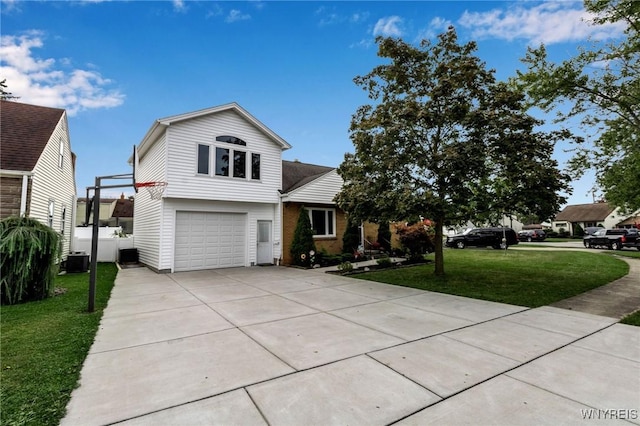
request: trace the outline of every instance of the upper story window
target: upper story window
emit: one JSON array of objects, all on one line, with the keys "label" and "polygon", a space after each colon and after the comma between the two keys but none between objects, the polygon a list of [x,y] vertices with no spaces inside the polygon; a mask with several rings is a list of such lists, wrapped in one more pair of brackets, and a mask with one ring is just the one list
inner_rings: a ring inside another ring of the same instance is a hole
[{"label": "upper story window", "polygon": [[[244,179],[250,176],[252,180],[260,180],[261,176],[260,167],[261,154],[247,152],[247,151],[230,147],[213,146],[206,144],[197,144],[197,173],[203,175],[213,175],[217,176]],[[246,146],[246,142],[238,138],[231,136],[219,136],[215,138],[217,142],[226,142],[235,145],[242,146]],[[210,155],[213,149],[214,155]],[[213,166],[210,164],[213,160]]]},{"label": "upper story window", "polygon": [[246,142],[239,138],[232,136],[218,136],[217,138],[216,136],[216,141],[220,142],[224,142],[243,146],[246,146]]},{"label": "upper story window", "polygon": [[204,174],[209,175],[209,155],[210,149],[209,145],[198,144],[197,159],[197,174]]},{"label": "upper story window", "polygon": [[234,151],[233,177],[240,178],[246,178],[246,152],[240,151]]},{"label": "upper story window", "polygon": [[64,142],[62,138],[60,138],[59,145],[59,150],[58,167],[61,168],[63,167],[64,159]]},{"label": "upper story window", "polygon": [[260,180],[260,154],[252,153],[251,174],[251,179],[256,180]]},{"label": "upper story window", "polygon": [[312,208],[308,210],[314,235],[318,237],[336,237],[335,230],[336,225],[335,222],[335,209],[318,209]]}]

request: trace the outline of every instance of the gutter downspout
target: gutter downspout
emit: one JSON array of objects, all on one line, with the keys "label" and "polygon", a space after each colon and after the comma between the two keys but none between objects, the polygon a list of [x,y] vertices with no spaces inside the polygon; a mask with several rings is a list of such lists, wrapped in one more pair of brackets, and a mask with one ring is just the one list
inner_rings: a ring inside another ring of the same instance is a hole
[{"label": "gutter downspout", "polygon": [[26,174],[22,176],[21,198],[20,205],[20,216],[26,216],[27,198],[28,188],[29,178]]}]

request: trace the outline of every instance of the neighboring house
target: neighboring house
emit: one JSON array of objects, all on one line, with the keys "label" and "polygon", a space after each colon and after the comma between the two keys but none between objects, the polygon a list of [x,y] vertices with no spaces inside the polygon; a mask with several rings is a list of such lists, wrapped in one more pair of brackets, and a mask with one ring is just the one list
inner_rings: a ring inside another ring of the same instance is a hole
[{"label": "neighboring house", "polygon": [[640,229],[640,216],[637,216],[640,212],[636,212],[636,214],[616,224],[616,228],[635,228]]},{"label": "neighboring house", "polygon": [[162,181],[168,183],[161,200],[152,200],[144,188],[140,189],[135,198],[134,235],[140,261],[152,269],[161,272],[170,272],[275,263],[281,257],[282,239],[280,190],[282,186],[282,151],[290,148],[289,144],[236,103],[158,119],[151,127],[137,147],[138,161],[136,168],[136,182]]},{"label": "neighboring house", "polygon": [[624,217],[619,214],[617,209],[605,202],[597,202],[597,203],[573,205],[566,206],[552,221],[552,230],[556,232],[566,231],[575,236],[576,229],[578,225],[584,229],[588,227],[596,227],[613,228]]},{"label": "neighboring house", "polygon": [[308,211],[313,230],[316,249],[331,254],[340,254],[342,250],[342,238],[346,228],[346,214],[338,208],[333,200],[342,187],[343,181],[335,168],[303,163],[296,161],[282,161],[282,192],[281,196],[282,204],[282,260],[284,264],[293,264],[293,259],[290,252],[295,230],[302,206]]},{"label": "neighboring house", "polygon": [[0,218],[18,215],[27,215],[38,220],[52,228],[63,236],[61,252],[65,260],[73,237],[74,219],[76,203],[75,168],[75,156],[71,151],[66,110],[2,100],[0,106]]},{"label": "neighboring house", "polygon": [[111,205],[111,210],[108,222],[108,226],[115,227],[121,227],[124,234],[133,234],[133,228],[134,204],[134,197],[125,198],[124,194],[122,194],[119,199],[115,200]]},{"label": "neighboring house", "polygon": [[[76,226],[91,226],[93,219],[93,211],[89,216],[88,221],[86,216],[87,208],[87,198],[83,197],[77,199]],[[101,198],[100,203],[100,212],[99,216],[100,220],[100,226],[108,226],[114,203],[118,200],[114,198]],[[91,202],[91,197],[88,201]]]},{"label": "neighboring house", "polygon": [[[121,227],[123,232],[127,234],[133,233],[133,197],[126,198],[123,193],[118,199],[110,198],[101,198],[100,203],[100,222],[98,226]],[[93,211],[89,216],[88,221],[86,216],[87,208],[87,199],[83,197],[77,199],[77,209],[76,226],[91,226],[93,219]]]}]

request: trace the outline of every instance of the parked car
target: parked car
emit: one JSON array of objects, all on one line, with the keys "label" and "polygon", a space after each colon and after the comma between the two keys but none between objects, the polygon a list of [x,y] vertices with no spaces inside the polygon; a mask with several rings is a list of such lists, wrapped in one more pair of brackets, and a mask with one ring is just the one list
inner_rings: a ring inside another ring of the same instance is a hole
[{"label": "parked car", "polygon": [[518,244],[518,239],[514,230],[510,228],[491,227],[493,228],[472,228],[467,230],[461,234],[447,237],[445,244],[448,247],[462,249],[468,246],[483,247],[491,246],[495,249],[500,249],[503,238],[506,238],[506,245],[509,246]]},{"label": "parked car", "polygon": [[605,229],[602,227],[586,227],[584,230],[584,235],[587,236],[592,235],[596,232],[602,229]]},{"label": "parked car", "polygon": [[535,241],[545,241],[546,235],[544,231],[536,229],[537,230],[525,230],[518,232],[518,237],[519,241],[524,242],[524,241],[528,242]]},{"label": "parked car", "polygon": [[588,235],[583,238],[583,243],[586,248],[606,248],[614,250],[620,250],[624,247],[634,247],[640,249],[639,234],[637,229],[600,229],[592,235]]}]

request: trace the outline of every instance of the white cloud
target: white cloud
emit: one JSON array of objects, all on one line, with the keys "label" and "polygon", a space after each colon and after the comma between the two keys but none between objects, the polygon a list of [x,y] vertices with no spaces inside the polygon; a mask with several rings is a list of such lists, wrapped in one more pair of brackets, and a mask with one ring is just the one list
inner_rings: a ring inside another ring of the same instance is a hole
[{"label": "white cloud", "polygon": [[232,9],[229,13],[229,15],[225,18],[225,22],[229,23],[238,22],[236,21],[248,20],[252,17],[248,14],[243,14],[240,10],[234,9]]},{"label": "white cloud", "polygon": [[113,82],[102,77],[99,72],[91,70],[73,69],[68,69],[71,62],[68,58],[62,58],[59,69],[54,58],[41,59],[34,56],[32,50],[43,46],[42,33],[32,31],[24,36],[1,36],[0,41],[0,76],[7,80],[8,90],[22,102],[66,109],[69,115],[74,115],[80,111],[88,109],[107,108],[120,106],[124,101],[125,96],[118,91],[104,89]]},{"label": "white cloud", "polygon": [[358,12],[352,14],[349,19],[351,23],[359,23],[368,20],[369,16],[369,12]]},{"label": "white cloud", "polygon": [[452,21],[439,17],[434,17],[430,22],[427,27],[419,31],[416,41],[419,42],[426,39],[426,40],[431,39],[435,37],[439,34],[446,31],[451,24],[452,26]]},{"label": "white cloud", "polygon": [[403,32],[401,28],[403,21],[401,17],[397,16],[391,16],[379,19],[375,25],[373,31],[373,36],[381,35],[387,37],[399,37],[403,35]]},{"label": "white cloud", "polygon": [[2,13],[7,13],[16,11],[20,11],[19,7],[19,3],[18,0],[1,0],[0,3],[1,6],[0,9]]},{"label": "white cloud", "polygon": [[367,49],[371,47],[375,44],[373,39],[363,39],[356,43],[352,43],[349,47],[350,48],[360,48]]},{"label": "white cloud", "polygon": [[486,12],[471,12],[465,11],[458,23],[464,27],[472,29],[472,36],[478,38],[496,38],[509,40],[524,39],[534,44],[544,43],[549,44],[584,40],[590,37],[597,40],[602,40],[619,36],[624,31],[625,25],[621,23],[594,26],[590,24],[595,15],[584,10],[580,4],[569,2],[546,2],[530,8],[519,5],[506,10],[496,9]]},{"label": "white cloud", "polygon": [[175,11],[178,12],[185,12],[187,11],[187,7],[184,0],[172,0],[173,6]]}]

